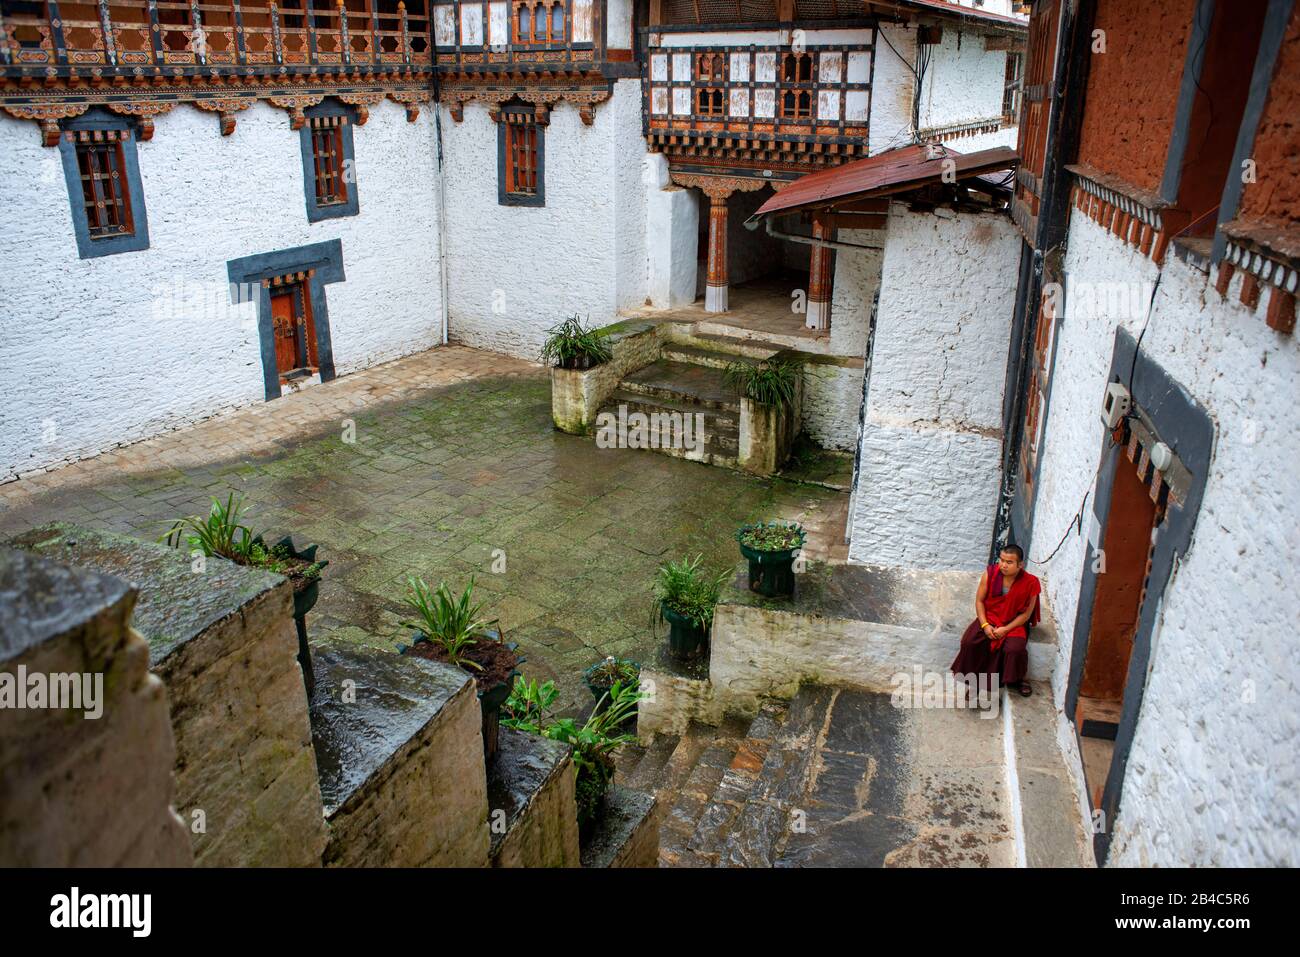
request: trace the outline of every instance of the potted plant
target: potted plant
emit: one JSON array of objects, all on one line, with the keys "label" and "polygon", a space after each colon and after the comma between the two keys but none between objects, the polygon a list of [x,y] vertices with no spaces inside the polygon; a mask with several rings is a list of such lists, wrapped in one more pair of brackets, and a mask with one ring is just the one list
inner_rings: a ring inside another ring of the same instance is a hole
[{"label": "potted plant", "polygon": [[794,402],[801,369],[798,363],[787,358],[778,356],[756,363],[732,362],[724,370],[724,382],[741,394],[753,401],[766,406],[790,405]]},{"label": "potted plant", "polygon": [[231,492],[225,504],[214,497],[207,517],[189,516],[176,521],[161,539],[177,549],[184,543],[193,551],[200,551],[207,557],[221,557],[245,566],[265,569],[289,578],[293,593],[295,623],[299,642],[298,658],[309,695],[314,687],[314,678],[304,617],[317,602],[321,571],[329,562],[316,559],[317,545],[313,544],[301,549],[295,547],[291,536],[285,537],[272,546],[267,546],[262,535],[240,521],[244,506],[242,497]]},{"label": "potted plant", "polygon": [[506,726],[540,735],[572,746],[576,777],[575,792],[580,841],[584,843],[590,838],[594,825],[599,819],[615,770],[614,753],[619,747],[634,740],[633,736],[620,730],[631,715],[642,695],[636,687],[615,682],[585,722],[580,725],[575,718],[554,718],[548,711],[559,693],[551,680],[541,684],[523,678],[516,685],[505,707],[507,717],[502,721]]},{"label": "potted plant", "polygon": [[742,555],[748,562],[748,588],[766,597],[789,597],[793,595],[794,585],[793,563],[798,552],[806,542],[806,533],[797,523],[762,522],[742,526],[736,533]]},{"label": "potted plant", "polygon": [[599,707],[608,706],[608,693],[616,683],[628,687],[639,687],[640,666],[636,661],[609,656],[589,667],[583,673],[585,683]]},{"label": "potted plant", "polygon": [[548,334],[541,349],[540,358],[543,364],[557,368],[575,370],[585,370],[608,361],[612,358],[612,351],[606,334],[598,329],[586,327],[576,314],[548,330]]},{"label": "potted plant", "polygon": [[499,735],[500,710],[510,694],[518,674],[517,667],[523,660],[517,655],[517,644],[503,642],[498,623],[480,617],[483,603],[472,603],[474,579],[456,599],[444,581],[432,591],[422,578],[408,578],[408,595],[403,601],[416,613],[416,620],[402,623],[416,629],[412,645],[399,647],[399,652],[451,664],[474,676],[482,712],[482,728],[486,761],[490,762],[496,755]]},{"label": "potted plant", "polygon": [[666,622],[669,626],[669,642],[671,653],[680,658],[692,658],[701,654],[706,645],[720,591],[728,576],[729,572],[709,573],[702,568],[703,556],[698,554],[694,559],[683,558],[675,562],[667,562],[659,567],[653,585],[656,622]]}]

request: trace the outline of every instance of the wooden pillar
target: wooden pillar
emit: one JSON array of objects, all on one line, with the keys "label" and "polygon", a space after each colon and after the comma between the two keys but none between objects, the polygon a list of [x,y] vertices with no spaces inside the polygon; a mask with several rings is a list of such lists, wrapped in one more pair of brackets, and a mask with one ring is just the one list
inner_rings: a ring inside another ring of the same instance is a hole
[{"label": "wooden pillar", "polygon": [[729,193],[718,190],[708,192],[710,198],[708,263],[705,308],[707,312],[719,313],[728,311],[727,230],[727,197]]},{"label": "wooden pillar", "polygon": [[[811,250],[808,298],[806,318],[806,327],[824,332],[829,330],[833,280],[833,249],[819,245],[812,245]],[[814,239],[833,240],[835,231],[827,217],[815,216],[812,225],[812,235]]]}]

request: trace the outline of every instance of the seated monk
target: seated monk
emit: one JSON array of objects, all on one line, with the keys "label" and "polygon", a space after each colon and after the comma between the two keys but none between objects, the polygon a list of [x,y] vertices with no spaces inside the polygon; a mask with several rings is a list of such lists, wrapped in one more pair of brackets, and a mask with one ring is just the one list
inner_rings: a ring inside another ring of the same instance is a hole
[{"label": "seated monk", "polygon": [[962,635],[959,652],[951,667],[954,673],[960,675],[999,674],[1002,685],[1017,687],[1022,697],[1032,694],[1027,678],[1028,655],[1027,648],[1028,635],[1026,625],[1038,624],[1040,583],[1037,577],[1023,570],[1024,558],[1022,548],[1010,544],[1000,551],[998,562],[987,567],[981,576],[975,602],[977,617]]}]

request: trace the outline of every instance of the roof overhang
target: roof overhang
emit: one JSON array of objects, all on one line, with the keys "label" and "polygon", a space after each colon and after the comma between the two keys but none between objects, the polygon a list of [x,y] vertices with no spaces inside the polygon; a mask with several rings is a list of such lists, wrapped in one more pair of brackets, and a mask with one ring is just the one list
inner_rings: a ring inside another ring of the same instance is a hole
[{"label": "roof overhang", "polygon": [[[965,154],[947,148],[913,145],[885,152],[831,169],[809,174],[794,181],[767,200],[746,222],[753,225],[766,216],[805,212],[844,210],[856,203],[906,192],[928,185],[949,182],[975,181],[993,172],[1014,170],[1020,161],[1016,151],[1006,146]],[[976,188],[988,192],[997,188],[988,180],[982,180]]]}]

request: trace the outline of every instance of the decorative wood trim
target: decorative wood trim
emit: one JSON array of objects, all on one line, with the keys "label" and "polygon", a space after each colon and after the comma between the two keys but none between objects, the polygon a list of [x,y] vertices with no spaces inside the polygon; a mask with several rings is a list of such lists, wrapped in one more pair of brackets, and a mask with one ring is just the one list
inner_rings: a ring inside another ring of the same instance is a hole
[{"label": "decorative wood trim", "polygon": [[249,98],[212,99],[196,100],[192,104],[201,110],[219,113],[220,131],[222,136],[228,136],[232,134],[236,126],[236,112],[248,109],[257,99]]},{"label": "decorative wood trim", "polygon": [[382,92],[365,92],[363,93],[341,93],[336,96],[342,102],[355,107],[357,115],[356,125],[364,126],[369,116],[369,108],[383,101],[386,95]]},{"label": "decorative wood trim", "polygon": [[130,101],[126,102],[110,102],[105,104],[109,110],[120,115],[139,118],[140,140],[147,142],[152,139],[154,132],[153,117],[170,112],[175,106],[175,102],[159,101]]},{"label": "decorative wood trim", "polygon": [[676,172],[670,172],[671,181],[676,185],[691,188],[698,188],[714,202],[724,202],[734,192],[750,192],[759,190],[768,185],[768,180],[737,177],[728,177]]},{"label": "decorative wood trim", "polygon": [[304,110],[313,106],[319,105],[326,97],[322,94],[311,94],[309,95],[277,96],[268,96],[268,101],[273,105],[289,111],[291,122],[291,129],[295,131],[302,129],[305,123],[305,117]]},{"label": "decorative wood trim", "polygon": [[39,123],[42,137],[42,145],[48,147],[57,146],[60,137],[59,120],[80,116],[88,110],[91,104],[83,103],[54,103],[19,106],[21,105],[0,104],[0,108],[16,119],[34,120]]},{"label": "decorative wood trim", "polygon": [[387,95],[389,99],[404,106],[408,122],[415,122],[418,118],[420,111],[420,105],[431,101],[432,95],[427,91],[403,91],[399,92],[389,91]]},{"label": "decorative wood trim", "polygon": [[1265,286],[1269,288],[1265,319],[1271,328],[1284,333],[1292,332],[1295,325],[1295,298],[1300,289],[1300,231],[1278,229],[1261,224],[1234,220],[1219,228],[1225,242],[1225,255],[1219,264],[1215,288],[1221,295],[1226,297],[1233,272],[1239,271],[1244,275],[1238,298],[1252,311],[1258,307]]}]

